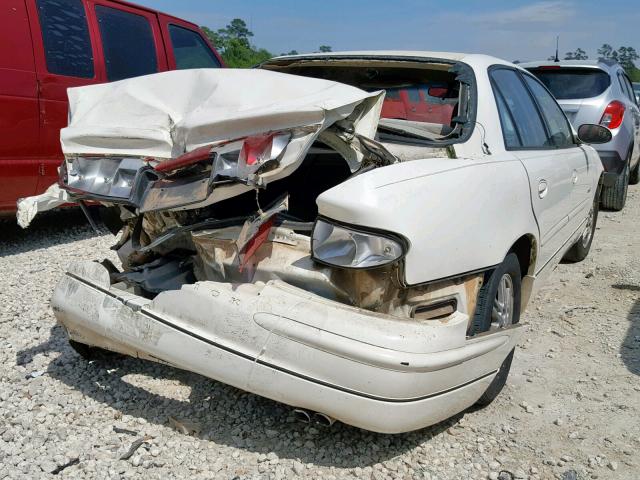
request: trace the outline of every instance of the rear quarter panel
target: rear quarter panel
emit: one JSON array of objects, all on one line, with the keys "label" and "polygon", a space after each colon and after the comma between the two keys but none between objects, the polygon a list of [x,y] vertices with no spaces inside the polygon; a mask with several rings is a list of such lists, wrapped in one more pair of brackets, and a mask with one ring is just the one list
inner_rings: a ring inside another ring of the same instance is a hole
[{"label": "rear quarter panel", "polygon": [[538,229],[532,212],[528,180],[523,166],[517,159],[509,157],[499,161],[496,154],[491,161],[441,158],[412,161],[380,168],[355,177],[323,193],[317,200],[320,214],[345,223],[388,231],[404,236],[411,243],[405,261],[405,282],[411,285],[457,275],[499,264],[517,239],[528,233],[538,239]]}]

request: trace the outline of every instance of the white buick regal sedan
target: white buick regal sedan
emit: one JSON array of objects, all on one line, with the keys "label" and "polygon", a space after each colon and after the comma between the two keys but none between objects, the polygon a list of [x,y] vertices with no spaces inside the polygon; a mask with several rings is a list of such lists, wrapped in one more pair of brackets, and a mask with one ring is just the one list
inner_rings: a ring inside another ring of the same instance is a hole
[{"label": "white buick regal sedan", "polygon": [[543,278],[562,259],[580,261],[588,254],[596,224],[602,162],[589,143],[608,142],[611,133],[604,127],[586,124],[575,133],[553,97],[536,78],[514,65],[489,56],[426,52],[352,52],[278,57],[250,70],[229,69],[176,71],[69,90],[71,123],[60,133],[65,157],[58,183],[46,195],[20,201],[20,223],[58,202],[102,202],[104,221],[118,235],[115,247],[122,263],[83,261],[72,263],[55,290],[52,305],[74,348],[85,356],[101,348],[176,366],[292,406],[301,418],[329,425],[335,420],[378,432],[406,432],[439,422],[475,404],[486,405],[496,397],[505,384],[520,332],[519,316]]}]

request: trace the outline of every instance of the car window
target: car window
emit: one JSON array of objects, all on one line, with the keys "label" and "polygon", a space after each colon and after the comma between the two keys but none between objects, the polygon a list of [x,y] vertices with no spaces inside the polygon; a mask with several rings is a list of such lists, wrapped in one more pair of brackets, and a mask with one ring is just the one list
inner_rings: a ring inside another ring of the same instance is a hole
[{"label": "car window", "polygon": [[85,10],[81,0],[37,0],[38,14],[40,22],[44,47],[47,70],[53,74],[75,77],[88,78],[94,78],[94,67],[92,50]]},{"label": "car window", "polygon": [[177,69],[208,68],[219,68],[220,64],[208,45],[197,32],[176,25],[170,24],[169,29]]},{"label": "car window", "polygon": [[568,121],[565,115],[549,92],[536,80],[528,75],[523,75],[525,80],[536,100],[546,120],[552,144],[560,148],[569,147],[575,145],[572,132]]},{"label": "car window", "polygon": [[549,144],[545,128],[537,108],[531,96],[519,76],[515,71],[508,69],[501,68],[491,71],[491,77],[495,86],[500,93],[510,113],[520,138],[521,148],[548,148]]},{"label": "car window", "polygon": [[626,87],[625,90],[629,99],[634,103],[636,103],[635,94],[631,82],[625,74],[621,72],[619,74],[623,83]]},{"label": "car window", "polygon": [[156,51],[151,27],[148,20],[143,16],[104,6],[97,5],[96,10],[102,42],[108,81],[114,81],[157,72],[158,68]]},{"label": "car window", "polygon": [[529,70],[546,86],[556,99],[561,100],[589,98],[595,97],[603,93],[611,85],[611,79],[607,73],[598,69],[557,67],[543,68]]},{"label": "car window", "polygon": [[496,99],[506,148],[518,148],[522,146],[510,112],[500,92],[496,92]]}]

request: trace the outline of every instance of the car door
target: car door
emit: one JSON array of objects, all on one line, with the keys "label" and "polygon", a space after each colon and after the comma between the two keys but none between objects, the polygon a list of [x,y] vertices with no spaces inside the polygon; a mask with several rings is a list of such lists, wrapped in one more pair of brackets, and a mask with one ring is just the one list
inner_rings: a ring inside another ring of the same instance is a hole
[{"label": "car door", "polygon": [[33,45],[39,94],[39,114],[40,128],[38,178],[36,193],[40,193],[57,180],[57,170],[63,159],[60,143],[60,129],[67,125],[68,115],[67,88],[87,85],[103,81],[103,75],[95,60],[97,56],[96,43],[91,31],[85,3],[81,0],[27,0]]},{"label": "car door", "polygon": [[35,194],[39,167],[38,150],[39,129],[38,92],[29,22],[24,0],[4,0],[0,6],[0,103],[1,107],[0,112],[0,210],[13,211],[16,207],[16,199]]},{"label": "car door", "polygon": [[571,201],[573,165],[567,152],[558,152],[555,146],[551,145],[545,122],[534,100],[519,73],[515,69],[500,66],[491,69],[489,73],[494,91],[505,139],[505,148],[513,152],[522,163],[527,171],[530,187],[531,202],[540,233],[539,259],[536,263],[539,271],[547,264],[563,246],[569,236],[568,226]]},{"label": "car door", "polygon": [[575,138],[569,121],[552,95],[540,81],[530,74],[520,73],[541,112],[552,145],[556,148],[555,155],[558,162],[563,162],[571,167],[571,194],[568,212],[570,233],[579,228],[588,215],[593,203],[597,181],[594,177],[596,175],[597,167],[594,161],[598,161],[594,155],[588,155],[586,149],[590,147],[581,146]]},{"label": "car door", "polygon": [[628,107],[633,118],[634,134],[634,142],[632,164],[635,164],[640,156],[640,109],[637,102],[631,81],[623,71],[618,72],[620,81],[623,86],[623,90],[628,98]]}]

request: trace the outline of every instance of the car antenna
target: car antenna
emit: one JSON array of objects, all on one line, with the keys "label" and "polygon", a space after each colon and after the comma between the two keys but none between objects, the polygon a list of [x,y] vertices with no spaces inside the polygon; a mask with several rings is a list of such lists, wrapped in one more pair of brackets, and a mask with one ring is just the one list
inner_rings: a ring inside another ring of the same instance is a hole
[{"label": "car antenna", "polygon": [[554,62],[559,63],[559,35],[557,35],[556,38],[556,50],[555,55]]}]

